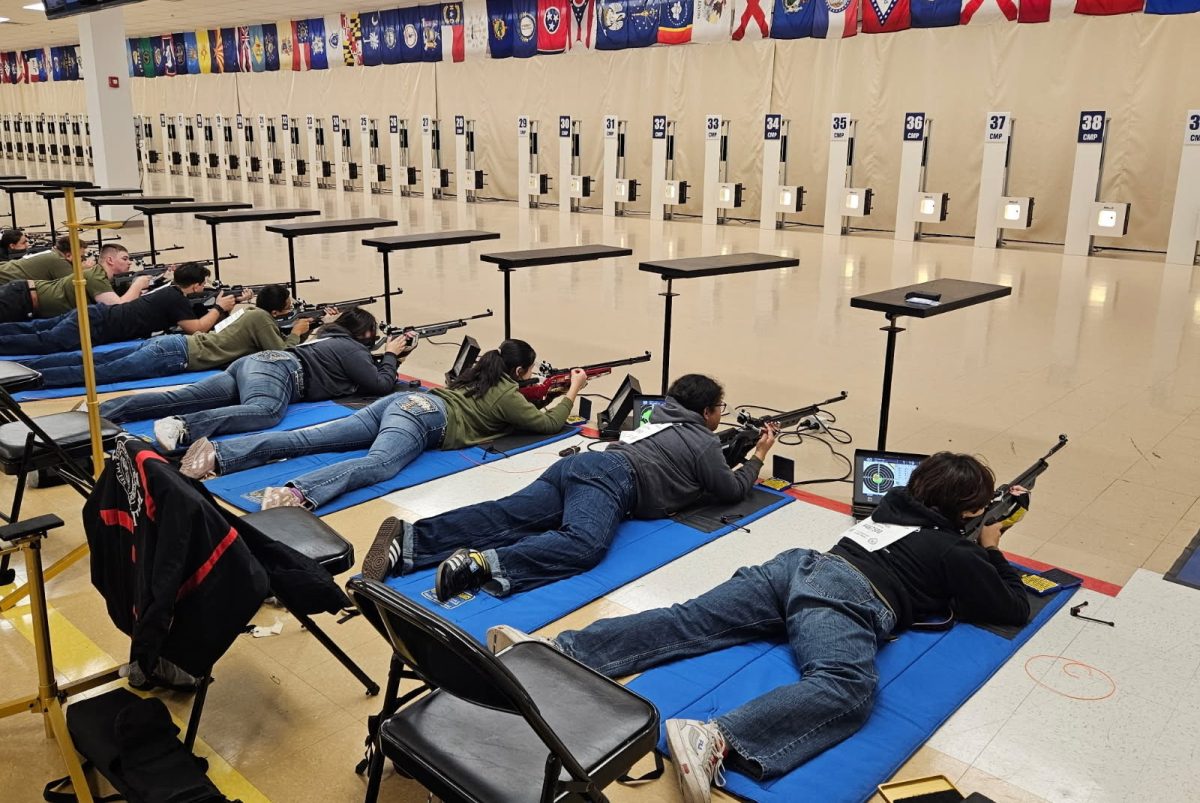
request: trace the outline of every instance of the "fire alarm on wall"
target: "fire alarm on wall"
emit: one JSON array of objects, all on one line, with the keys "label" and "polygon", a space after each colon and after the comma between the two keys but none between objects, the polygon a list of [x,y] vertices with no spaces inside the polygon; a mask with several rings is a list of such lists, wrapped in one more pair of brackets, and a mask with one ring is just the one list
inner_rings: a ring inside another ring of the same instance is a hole
[{"label": "fire alarm on wall", "polygon": [[119,77],[115,76],[108,76],[108,84],[109,88],[117,89],[120,85]]}]

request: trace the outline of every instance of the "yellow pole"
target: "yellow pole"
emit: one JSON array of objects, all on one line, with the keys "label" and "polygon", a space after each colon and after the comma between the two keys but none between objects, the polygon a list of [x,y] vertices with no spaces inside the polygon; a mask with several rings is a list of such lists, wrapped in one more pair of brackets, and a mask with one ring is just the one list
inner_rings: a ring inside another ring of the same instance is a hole
[{"label": "yellow pole", "polygon": [[103,469],[104,456],[102,444],[101,427],[90,327],[86,284],[83,274],[79,233],[80,226],[76,215],[74,186],[65,186],[64,193],[68,230],[70,238],[75,291],[86,394],[86,409],[88,416],[91,441],[94,476],[98,478]]}]

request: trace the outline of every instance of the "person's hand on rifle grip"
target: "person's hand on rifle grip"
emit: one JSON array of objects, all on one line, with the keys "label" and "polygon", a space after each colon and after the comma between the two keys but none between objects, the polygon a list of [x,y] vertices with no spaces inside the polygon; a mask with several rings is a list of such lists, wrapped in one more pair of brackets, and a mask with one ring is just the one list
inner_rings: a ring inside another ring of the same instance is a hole
[{"label": "person's hand on rifle grip", "polygon": [[303,339],[308,334],[311,329],[312,319],[308,318],[298,318],[291,328],[291,333],[299,338]]},{"label": "person's hand on rifle grip", "polygon": [[222,291],[217,297],[213,303],[226,314],[227,314],[233,309],[237,302],[237,298],[231,295],[227,295]]},{"label": "person's hand on rifle grip", "polygon": [[326,307],[322,319],[322,324],[332,324],[340,317],[341,313],[336,307]]},{"label": "person's hand on rifle grip", "polygon": [[564,395],[573,404],[577,396],[588,383],[588,377],[585,370],[578,368],[572,368],[569,377],[569,385]]},{"label": "person's hand on rifle grip", "polygon": [[397,335],[388,339],[383,352],[392,354],[398,357],[402,355],[407,344],[407,339],[402,335]]},{"label": "person's hand on rifle grip", "polygon": [[779,429],[778,425],[772,423],[764,427],[760,431],[760,436],[757,442],[755,452],[756,456],[760,461],[764,461],[777,440],[779,435]]},{"label": "person's hand on rifle grip", "polygon": [[406,357],[419,345],[419,334],[414,330],[409,329],[404,331],[401,337],[404,344],[403,349],[400,354],[401,358]]},{"label": "person's hand on rifle grip", "polygon": [[998,549],[1003,532],[1002,522],[995,522],[995,523],[983,526],[980,532],[978,543],[985,548],[991,548]]},{"label": "person's hand on rifle grip", "polygon": [[142,276],[138,276],[132,280],[130,287],[137,292],[143,292],[149,287],[153,280],[153,277],[143,275]]},{"label": "person's hand on rifle grip", "polygon": [[237,303],[246,303],[250,301],[253,297],[253,292],[249,288],[245,288],[240,295],[236,298]]}]

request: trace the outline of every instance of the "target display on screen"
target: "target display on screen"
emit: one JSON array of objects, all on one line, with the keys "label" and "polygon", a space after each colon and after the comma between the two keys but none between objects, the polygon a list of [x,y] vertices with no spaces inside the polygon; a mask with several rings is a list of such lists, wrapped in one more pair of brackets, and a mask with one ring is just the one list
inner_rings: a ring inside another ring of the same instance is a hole
[{"label": "target display on screen", "polygon": [[881,498],[894,488],[906,486],[914,470],[926,456],[919,454],[879,451],[856,450],[854,465],[854,493],[852,507],[856,515],[868,515]]},{"label": "target display on screen", "polygon": [[884,494],[895,485],[895,474],[889,465],[882,463],[872,463],[864,468],[863,479],[863,487],[865,492],[880,495]]}]

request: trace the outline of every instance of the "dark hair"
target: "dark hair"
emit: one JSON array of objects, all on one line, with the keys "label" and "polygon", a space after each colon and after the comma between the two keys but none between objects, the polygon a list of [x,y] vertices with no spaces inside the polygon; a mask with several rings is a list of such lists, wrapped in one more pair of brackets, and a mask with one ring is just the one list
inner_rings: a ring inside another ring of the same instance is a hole
[{"label": "dark hair", "polygon": [[115,252],[120,253],[128,253],[128,249],[122,245],[109,243],[111,244],[106,244],[101,248],[100,257],[102,259]]},{"label": "dark hair", "polygon": [[676,379],[668,389],[667,394],[686,409],[701,415],[709,408],[717,406],[721,403],[724,393],[723,387],[715,380],[707,376],[698,374],[687,374]]},{"label": "dark hair", "polygon": [[0,236],[0,248],[7,249],[21,240],[25,233],[20,229],[6,229]]},{"label": "dark hair", "polygon": [[964,524],[963,513],[985,507],[994,496],[995,480],[990,468],[973,456],[942,451],[935,454],[922,461],[910,476],[907,486],[908,491],[913,498],[926,506],[939,512],[953,523],[959,525]]},{"label": "dark hair", "polygon": [[281,312],[286,308],[290,295],[288,288],[282,284],[271,284],[263,287],[257,292],[255,302],[258,307],[268,312]]},{"label": "dark hair", "polygon": [[180,287],[185,287],[200,283],[201,284],[205,282],[210,274],[210,270],[206,267],[194,264],[184,264],[175,269],[174,274],[173,283]]},{"label": "dark hair", "polygon": [[340,328],[348,332],[354,339],[365,343],[374,338],[377,330],[377,320],[373,314],[359,307],[353,307],[341,313],[334,324],[328,325]]},{"label": "dark hair", "polygon": [[61,236],[55,240],[55,249],[62,254],[71,254],[71,240],[69,236]]},{"label": "dark hair", "polygon": [[511,378],[515,370],[528,368],[536,361],[536,352],[526,341],[514,339],[510,339],[502,342],[498,348],[484,353],[449,384],[451,390],[463,390],[467,397],[480,397],[496,385],[506,376]]}]

